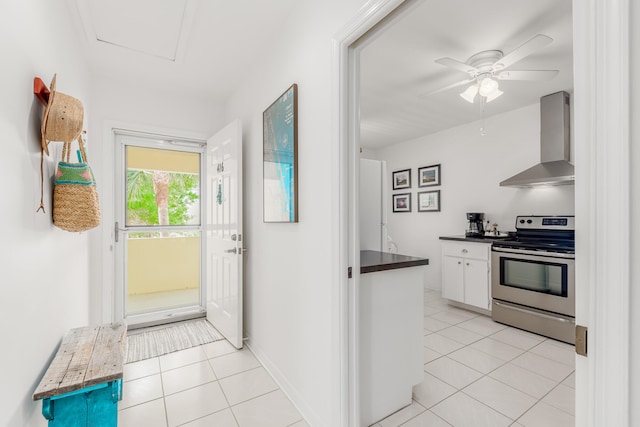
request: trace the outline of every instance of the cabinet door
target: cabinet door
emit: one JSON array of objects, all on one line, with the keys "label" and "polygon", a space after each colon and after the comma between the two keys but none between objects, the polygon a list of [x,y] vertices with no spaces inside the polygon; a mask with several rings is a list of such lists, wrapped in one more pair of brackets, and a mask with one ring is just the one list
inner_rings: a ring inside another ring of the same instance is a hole
[{"label": "cabinet door", "polygon": [[461,258],[448,256],[442,256],[442,297],[447,299],[464,302],[464,288],[463,281],[464,277],[463,270],[463,259]]},{"label": "cabinet door", "polygon": [[464,259],[464,303],[485,309],[490,309],[489,300],[489,264],[485,261],[469,259]]}]

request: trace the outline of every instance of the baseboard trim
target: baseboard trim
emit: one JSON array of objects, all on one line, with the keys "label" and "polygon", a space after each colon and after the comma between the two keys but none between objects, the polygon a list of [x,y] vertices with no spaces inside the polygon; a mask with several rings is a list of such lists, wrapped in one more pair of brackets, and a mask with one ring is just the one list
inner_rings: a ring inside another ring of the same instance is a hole
[{"label": "baseboard trim", "polygon": [[289,399],[307,423],[311,426],[322,426],[321,419],[292,384],[286,378],[286,377],[277,367],[260,347],[256,345],[250,338],[245,338],[245,344],[252,352],[278,385],[283,392]]}]

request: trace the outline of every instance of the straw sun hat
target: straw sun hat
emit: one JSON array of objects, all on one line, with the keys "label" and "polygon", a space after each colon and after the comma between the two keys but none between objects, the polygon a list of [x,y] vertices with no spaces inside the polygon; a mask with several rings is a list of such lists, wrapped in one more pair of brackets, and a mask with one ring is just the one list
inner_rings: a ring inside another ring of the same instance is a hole
[{"label": "straw sun hat", "polygon": [[68,150],[71,142],[75,140],[81,143],[81,137],[84,115],[83,106],[80,100],[60,92],[56,92],[56,76],[55,73],[50,85],[50,92],[41,127],[41,157],[40,162],[41,184],[41,198],[40,205],[37,211],[41,210],[45,213],[43,200],[44,184],[43,153],[49,154],[48,145],[50,141],[54,141],[65,142],[65,146]]},{"label": "straw sun hat", "polygon": [[51,141],[59,141],[68,143],[75,140],[81,135],[84,115],[83,106],[80,100],[55,90],[56,82],[56,76],[55,73],[50,85],[50,93],[47,105],[45,111],[41,129],[42,139],[42,148],[49,156],[48,143]]}]

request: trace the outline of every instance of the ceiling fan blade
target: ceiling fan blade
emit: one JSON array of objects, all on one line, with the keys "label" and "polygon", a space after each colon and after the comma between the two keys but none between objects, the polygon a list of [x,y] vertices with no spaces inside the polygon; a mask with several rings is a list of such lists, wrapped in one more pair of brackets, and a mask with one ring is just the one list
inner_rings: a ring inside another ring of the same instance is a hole
[{"label": "ceiling fan blade", "polygon": [[435,62],[448,67],[461,71],[468,74],[473,75],[479,73],[478,69],[470,65],[456,60],[448,57],[446,57],[435,60]]},{"label": "ceiling fan blade", "polygon": [[432,91],[426,92],[422,94],[419,95],[422,97],[426,97],[440,93],[456,87],[458,87],[475,81],[474,77],[469,79],[467,79],[459,81]]},{"label": "ceiling fan blade", "polygon": [[493,70],[500,70],[506,68],[515,63],[539,49],[553,42],[553,39],[545,35],[538,34],[527,41],[514,50],[503,57],[493,65]]},{"label": "ceiling fan blade", "polygon": [[497,79],[502,80],[550,80],[554,78],[559,72],[558,70],[506,70],[495,73],[494,75]]}]

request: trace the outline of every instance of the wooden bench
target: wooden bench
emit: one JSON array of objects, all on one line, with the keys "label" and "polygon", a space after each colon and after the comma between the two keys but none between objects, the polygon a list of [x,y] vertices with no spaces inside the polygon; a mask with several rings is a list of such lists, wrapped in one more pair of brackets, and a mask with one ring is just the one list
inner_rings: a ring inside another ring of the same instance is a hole
[{"label": "wooden bench", "polygon": [[126,343],[126,324],[116,323],[92,327],[74,328],[66,334],[57,353],[33,395],[33,401],[43,399],[42,415],[49,421],[49,427],[92,426],[98,427],[117,426],[117,402],[121,399],[124,356]]}]

